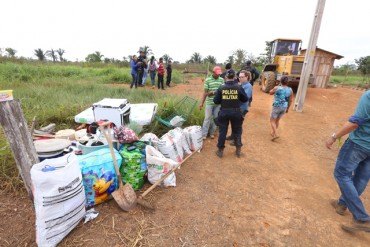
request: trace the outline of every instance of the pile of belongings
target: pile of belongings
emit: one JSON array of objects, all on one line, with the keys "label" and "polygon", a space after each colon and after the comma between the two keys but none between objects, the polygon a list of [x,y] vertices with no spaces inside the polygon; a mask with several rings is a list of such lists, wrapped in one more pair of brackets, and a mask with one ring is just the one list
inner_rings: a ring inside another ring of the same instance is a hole
[{"label": "pile of belongings", "polygon": [[[107,102],[118,107],[111,107],[109,116],[119,114],[115,118],[121,125],[115,124],[110,134],[115,144],[114,154],[122,177],[118,177],[114,167],[113,159],[107,141],[98,126],[106,120],[94,121],[77,131],[68,129],[54,132],[55,125],[50,125],[48,131],[42,130],[33,130],[34,143],[41,161],[31,167],[31,178],[34,191],[34,203],[36,215],[36,238],[39,246],[56,246],[80,221],[85,215],[87,209],[91,208],[112,198],[112,193],[118,189],[120,179],[125,183],[130,183],[135,190],[141,189],[147,180],[153,184],[173,169],[179,166],[186,156],[202,148],[203,140],[200,126],[191,126],[183,129],[178,127],[169,131],[160,138],[152,133],[145,133],[140,140],[135,132],[129,128],[126,121],[130,107],[128,102],[106,100],[94,105],[94,109],[98,109],[101,115],[106,114],[104,107],[99,107]],[[161,186],[176,186],[176,177],[174,172],[162,182]],[[149,123],[142,119],[142,123]]]}]

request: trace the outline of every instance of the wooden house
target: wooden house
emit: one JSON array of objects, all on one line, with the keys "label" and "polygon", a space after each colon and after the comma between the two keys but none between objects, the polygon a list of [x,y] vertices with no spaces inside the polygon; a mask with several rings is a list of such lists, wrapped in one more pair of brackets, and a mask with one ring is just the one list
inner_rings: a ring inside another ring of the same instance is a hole
[{"label": "wooden house", "polygon": [[[312,71],[313,79],[314,77],[313,83],[315,87],[324,88],[326,87],[329,81],[334,65],[335,58],[336,59],[340,59],[344,57],[342,56],[334,53],[320,48],[316,48],[316,50],[314,58],[314,62]],[[305,55],[306,51],[306,49],[302,49],[301,51],[301,55]]]}]

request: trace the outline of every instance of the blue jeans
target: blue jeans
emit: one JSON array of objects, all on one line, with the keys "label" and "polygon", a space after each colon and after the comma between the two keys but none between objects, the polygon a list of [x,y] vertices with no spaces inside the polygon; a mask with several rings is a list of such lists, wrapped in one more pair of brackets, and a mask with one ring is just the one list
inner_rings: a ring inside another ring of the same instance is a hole
[{"label": "blue jeans", "polygon": [[205,116],[202,128],[202,133],[203,137],[207,137],[208,133],[212,136],[215,132],[217,127],[214,121],[215,117],[216,119],[220,110],[220,105],[206,105],[205,110]]},{"label": "blue jeans", "polygon": [[142,80],[142,85],[145,85],[148,73],[148,70],[144,70]]},{"label": "blue jeans", "polygon": [[370,151],[367,150],[348,139],[347,140],[340,150],[337,160],[334,172],[334,176],[338,184],[342,194],[338,202],[339,204],[347,206],[350,212],[352,213],[355,220],[364,221],[370,221],[370,218],[366,211],[362,202],[360,196],[364,191],[370,178]]},{"label": "blue jeans", "polygon": [[136,89],[137,85],[137,74],[131,74],[132,76],[132,81],[130,87],[131,89],[134,85]]},{"label": "blue jeans", "polygon": [[151,85],[154,86],[155,84],[156,71],[150,71],[150,73]]}]

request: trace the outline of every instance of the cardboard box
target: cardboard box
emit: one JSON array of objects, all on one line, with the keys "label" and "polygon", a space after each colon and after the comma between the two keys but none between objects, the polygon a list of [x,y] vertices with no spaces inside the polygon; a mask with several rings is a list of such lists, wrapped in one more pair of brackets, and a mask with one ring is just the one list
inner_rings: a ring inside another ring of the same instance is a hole
[{"label": "cardboard box", "polygon": [[9,101],[13,100],[13,90],[0,90],[0,102]]}]

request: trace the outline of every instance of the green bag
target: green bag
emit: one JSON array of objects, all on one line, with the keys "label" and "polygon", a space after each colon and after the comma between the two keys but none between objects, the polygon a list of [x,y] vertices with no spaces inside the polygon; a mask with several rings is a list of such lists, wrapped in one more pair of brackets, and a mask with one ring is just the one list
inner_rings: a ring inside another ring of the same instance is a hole
[{"label": "green bag", "polygon": [[144,177],[147,172],[147,167],[145,153],[145,148],[146,144],[143,142],[135,142],[131,144],[124,144],[120,152],[122,159],[122,166],[120,167],[120,171],[122,178],[122,182],[131,184],[134,190],[138,190],[142,188],[145,182]]}]

